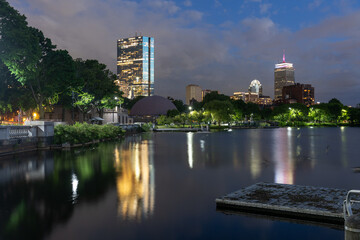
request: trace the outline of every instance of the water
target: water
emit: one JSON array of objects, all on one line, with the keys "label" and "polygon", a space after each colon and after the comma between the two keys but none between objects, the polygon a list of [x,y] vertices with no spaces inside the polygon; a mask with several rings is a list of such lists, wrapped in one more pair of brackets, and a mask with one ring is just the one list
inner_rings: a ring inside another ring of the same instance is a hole
[{"label": "water", "polygon": [[360,188],[360,173],[354,173],[352,168],[360,166],[359,156],[360,128],[281,128],[279,129],[251,129],[228,132],[204,133],[164,133],[146,134],[130,137],[120,142],[103,143],[95,147],[24,155],[0,160],[0,239],[215,239],[344,239],[344,231],[315,225],[304,224],[250,215],[227,215],[216,210],[215,198],[247,186],[261,181],[340,188]]}]

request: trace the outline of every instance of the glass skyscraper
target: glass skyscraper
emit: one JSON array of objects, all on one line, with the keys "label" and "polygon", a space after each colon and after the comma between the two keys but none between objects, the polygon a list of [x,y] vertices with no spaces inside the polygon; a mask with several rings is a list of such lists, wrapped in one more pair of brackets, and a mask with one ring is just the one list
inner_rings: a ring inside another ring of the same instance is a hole
[{"label": "glass skyscraper", "polygon": [[131,99],[138,96],[150,96],[154,95],[154,37],[136,36],[131,38],[119,39],[117,42],[117,74],[118,78],[117,83],[124,94],[123,96]]},{"label": "glass skyscraper", "polygon": [[285,58],[285,53],[283,56],[283,62],[275,65],[274,74],[274,100],[281,100],[282,98],[282,90],[284,86],[294,85],[295,83],[294,68],[292,63],[286,63]]}]

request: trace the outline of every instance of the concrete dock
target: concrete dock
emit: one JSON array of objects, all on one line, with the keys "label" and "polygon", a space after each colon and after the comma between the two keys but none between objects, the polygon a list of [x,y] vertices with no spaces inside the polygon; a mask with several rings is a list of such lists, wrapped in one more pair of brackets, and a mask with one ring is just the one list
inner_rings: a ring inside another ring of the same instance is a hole
[{"label": "concrete dock", "polygon": [[[257,213],[263,215],[268,215],[289,218],[313,221],[318,221],[324,223],[339,224],[344,225],[343,212],[343,201],[345,200],[348,190],[307,186],[293,185],[270,183],[258,183],[227,195],[216,199],[216,205],[218,210],[222,211],[227,210],[251,213]],[[354,211],[359,211],[360,207],[356,205],[353,207]]]}]

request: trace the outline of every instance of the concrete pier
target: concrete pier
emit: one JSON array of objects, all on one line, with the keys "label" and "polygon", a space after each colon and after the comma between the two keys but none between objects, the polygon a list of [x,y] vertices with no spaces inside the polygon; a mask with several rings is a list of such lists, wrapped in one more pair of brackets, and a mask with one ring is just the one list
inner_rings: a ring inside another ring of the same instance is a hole
[{"label": "concrete pier", "polygon": [[[221,210],[228,209],[244,212],[253,212],[268,215],[313,221],[318,221],[324,223],[338,224],[343,226],[344,222],[343,207],[343,201],[345,200],[348,190],[344,189],[338,189],[317,187],[293,185],[270,183],[258,183],[227,195],[216,199],[217,208]],[[355,208],[354,211],[359,211],[359,208]]]}]

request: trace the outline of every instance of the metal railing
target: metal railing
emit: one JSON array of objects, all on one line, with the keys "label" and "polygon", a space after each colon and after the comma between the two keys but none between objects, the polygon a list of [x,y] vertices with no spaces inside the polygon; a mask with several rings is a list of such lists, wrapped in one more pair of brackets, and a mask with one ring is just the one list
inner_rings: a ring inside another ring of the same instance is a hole
[{"label": "metal railing", "polygon": [[31,132],[31,128],[33,127],[27,126],[12,126],[9,130],[9,137],[12,138],[21,138],[30,137],[32,136]]},{"label": "metal railing", "polygon": [[[353,215],[352,206],[355,203],[360,203],[360,190],[350,190],[347,194],[346,198],[343,203],[343,208],[344,218],[345,220],[349,217]],[[354,197],[357,196],[357,198],[356,200],[351,197]]]}]

